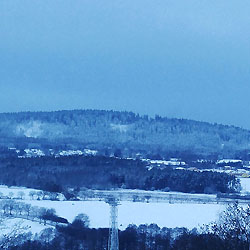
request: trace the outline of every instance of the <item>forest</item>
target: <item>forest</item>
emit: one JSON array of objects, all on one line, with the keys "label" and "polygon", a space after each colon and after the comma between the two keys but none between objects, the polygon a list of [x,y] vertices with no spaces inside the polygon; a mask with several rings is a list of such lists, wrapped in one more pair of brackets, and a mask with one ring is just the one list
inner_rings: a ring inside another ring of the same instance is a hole
[{"label": "forest", "polygon": [[4,184],[10,186],[24,186],[52,192],[65,192],[70,188],[78,189],[83,187],[91,189],[102,189],[121,188],[151,190],[176,191],[191,193],[230,193],[238,191],[240,185],[238,180],[233,176],[224,173],[210,172],[199,172],[183,170],[177,170],[170,167],[163,169],[154,168],[150,170],[146,167],[146,163],[140,160],[122,159],[116,157],[94,156],[68,156],[62,157],[44,156],[46,157],[28,158],[0,158],[0,184]]},{"label": "forest", "polygon": [[249,144],[250,136],[250,131],[237,127],[183,119],[177,119],[158,116],[150,117],[146,115],[141,116],[132,112],[123,112],[99,110],[70,110],[72,111],[38,112],[0,113],[0,146],[13,147],[17,147],[18,149],[35,147],[42,148],[78,148],[87,147],[102,151],[113,152],[118,148],[124,157],[129,157],[138,153],[164,156],[169,155],[173,157],[177,157],[184,154],[210,158],[219,157],[233,157],[241,152],[245,152],[245,157],[249,158],[250,148]]}]

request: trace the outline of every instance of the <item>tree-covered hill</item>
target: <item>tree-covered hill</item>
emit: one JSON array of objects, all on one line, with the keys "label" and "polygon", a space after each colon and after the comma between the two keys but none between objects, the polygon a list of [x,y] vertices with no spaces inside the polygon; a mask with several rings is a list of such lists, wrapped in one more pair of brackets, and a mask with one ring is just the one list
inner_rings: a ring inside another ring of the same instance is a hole
[{"label": "tree-covered hill", "polygon": [[188,152],[207,156],[219,153],[225,156],[231,156],[240,151],[248,152],[250,149],[250,131],[232,126],[228,126],[184,119],[173,119],[157,116],[154,119],[147,116],[140,116],[131,112],[124,112],[97,110],[74,110],[70,111],[40,112],[0,113],[0,146],[19,146],[23,144],[51,145],[55,146],[69,144],[73,147],[79,147],[79,145],[87,145],[90,147],[99,149],[112,148],[120,149],[124,155],[127,151],[134,150],[154,153],[171,152]]}]

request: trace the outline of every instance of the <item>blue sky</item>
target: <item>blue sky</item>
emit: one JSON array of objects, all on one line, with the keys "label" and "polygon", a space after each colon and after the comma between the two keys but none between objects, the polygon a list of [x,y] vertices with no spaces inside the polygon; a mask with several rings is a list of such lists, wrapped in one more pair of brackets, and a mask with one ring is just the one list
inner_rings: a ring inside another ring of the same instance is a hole
[{"label": "blue sky", "polygon": [[196,0],[160,0],[106,0],[68,0],[0,0],[0,112],[28,110],[50,110],[84,108],[126,110],[152,115],[159,114],[163,116],[178,117],[235,125],[250,128],[250,118],[249,114],[250,96],[250,2],[245,0],[238,1],[226,0]]}]

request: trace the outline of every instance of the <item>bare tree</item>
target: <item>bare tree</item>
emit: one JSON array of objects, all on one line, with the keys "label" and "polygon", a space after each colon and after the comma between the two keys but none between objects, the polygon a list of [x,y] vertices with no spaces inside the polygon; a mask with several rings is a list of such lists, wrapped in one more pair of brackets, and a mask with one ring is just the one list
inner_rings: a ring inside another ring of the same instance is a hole
[{"label": "bare tree", "polygon": [[49,195],[48,195],[50,200],[58,200],[58,193],[54,192],[50,192]]},{"label": "bare tree", "polygon": [[7,214],[8,210],[8,205],[6,200],[3,200],[2,203],[2,207],[4,215],[5,214]]},{"label": "bare tree", "polygon": [[151,197],[150,195],[146,195],[145,198],[147,203],[149,203],[149,201]]},{"label": "bare tree", "polygon": [[4,209],[5,200],[1,200],[0,203],[0,211],[1,209],[3,213],[4,212],[3,208]]},{"label": "bare tree", "polygon": [[37,192],[36,193],[38,201],[39,200],[41,200],[44,195],[43,191],[39,191]]},{"label": "bare tree", "polygon": [[210,224],[206,226],[204,231],[208,233],[212,233],[218,236],[237,248],[240,242],[245,242],[248,250],[250,250],[250,206],[245,207],[241,206],[236,202],[233,204],[227,206],[226,210],[221,213],[218,221]]},{"label": "bare tree", "polygon": [[19,211],[18,206],[19,208],[19,203],[15,202],[14,206],[14,210],[17,217],[19,215]]},{"label": "bare tree", "polygon": [[27,217],[28,218],[29,218],[31,209],[31,205],[29,204],[25,204],[24,207],[23,206],[25,213],[26,211]]},{"label": "bare tree", "polygon": [[138,195],[133,195],[133,202],[135,202],[139,201],[139,199]]},{"label": "bare tree", "polygon": [[49,192],[47,191],[41,191],[42,195],[42,200],[45,200],[46,196],[48,196]]},{"label": "bare tree", "polygon": [[30,197],[33,201],[35,194],[36,196],[36,192],[34,191],[30,191],[29,194]]},{"label": "bare tree", "polygon": [[[31,239],[32,235],[29,231],[29,233],[25,233],[25,227],[22,227],[21,223],[16,223],[11,229],[11,231],[9,231],[6,233],[1,235],[0,238],[0,249],[9,249],[10,247],[19,245],[26,241]],[[1,231],[4,230],[4,226],[2,224]]]},{"label": "bare tree", "polygon": [[13,192],[9,192],[8,196],[11,200],[13,198],[14,194]]},{"label": "bare tree", "polygon": [[18,194],[18,198],[23,199],[23,198],[25,195],[26,194],[22,191],[19,191]]},{"label": "bare tree", "polygon": [[50,245],[48,244],[54,239],[55,235],[55,229],[51,228],[47,228],[43,230],[40,234],[40,235],[39,239],[45,243],[46,245]]},{"label": "bare tree", "polygon": [[12,215],[12,213],[15,207],[15,203],[17,203],[13,200],[6,200],[6,202],[8,207],[9,215]]},{"label": "bare tree", "polygon": [[40,213],[38,212],[40,212],[40,208],[36,206],[32,206],[31,209],[30,214],[33,219],[35,218],[39,218]]},{"label": "bare tree", "polygon": [[42,207],[40,208],[39,209],[39,216],[38,217],[40,221],[41,224],[42,220],[44,220],[44,224],[46,224],[46,219],[45,221],[43,216],[46,212],[46,209]]},{"label": "bare tree", "polygon": [[17,215],[21,216],[24,209],[25,204],[22,202],[16,202],[15,207],[15,208]]}]

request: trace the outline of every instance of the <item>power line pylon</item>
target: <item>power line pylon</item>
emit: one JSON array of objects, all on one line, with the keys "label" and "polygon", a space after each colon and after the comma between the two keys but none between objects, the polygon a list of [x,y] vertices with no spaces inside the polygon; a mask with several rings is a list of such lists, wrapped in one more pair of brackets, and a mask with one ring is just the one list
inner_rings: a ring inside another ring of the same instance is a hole
[{"label": "power line pylon", "polygon": [[108,250],[119,250],[119,246],[118,229],[118,208],[119,202],[114,198],[110,198],[112,199],[108,199],[107,202],[110,206],[110,222],[109,235]]}]

